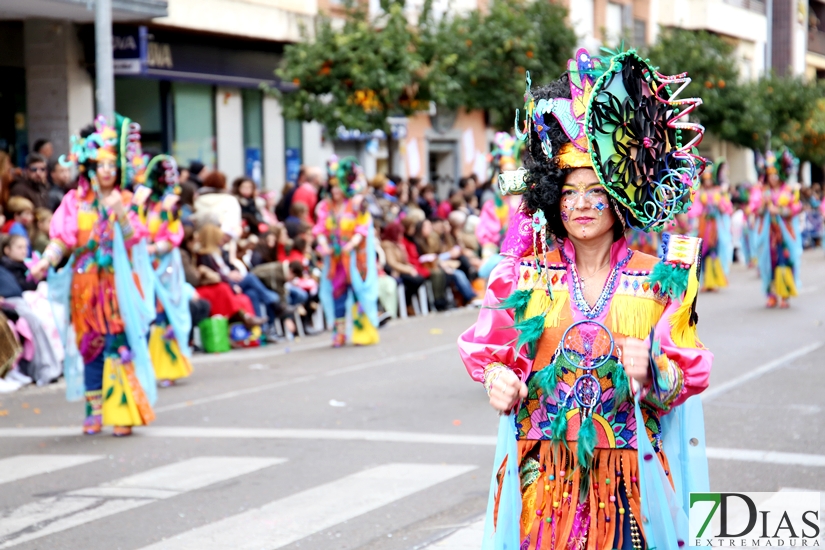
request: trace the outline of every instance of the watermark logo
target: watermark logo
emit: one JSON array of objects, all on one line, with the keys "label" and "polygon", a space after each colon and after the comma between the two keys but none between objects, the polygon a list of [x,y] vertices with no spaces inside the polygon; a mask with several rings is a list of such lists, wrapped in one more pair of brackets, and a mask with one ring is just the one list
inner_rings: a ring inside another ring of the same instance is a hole
[{"label": "watermark logo", "polygon": [[690,493],[689,529],[691,546],[702,547],[773,548],[821,547],[821,507],[820,492],[786,492],[764,492],[732,493]]}]

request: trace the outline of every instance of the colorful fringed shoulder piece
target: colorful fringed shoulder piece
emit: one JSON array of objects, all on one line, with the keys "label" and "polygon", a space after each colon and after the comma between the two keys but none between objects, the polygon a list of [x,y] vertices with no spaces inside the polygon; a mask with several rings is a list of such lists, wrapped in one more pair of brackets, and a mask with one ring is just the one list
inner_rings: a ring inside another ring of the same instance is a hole
[{"label": "colorful fringed shoulder piece", "polygon": [[654,268],[649,280],[651,284],[660,284],[662,294],[667,294],[671,300],[681,300],[681,304],[675,313],[670,316],[671,334],[675,344],[681,347],[697,347],[696,326],[698,319],[696,312],[696,302],[698,294],[701,269],[700,255],[703,239],[688,236],[664,234],[661,241],[660,261]]}]

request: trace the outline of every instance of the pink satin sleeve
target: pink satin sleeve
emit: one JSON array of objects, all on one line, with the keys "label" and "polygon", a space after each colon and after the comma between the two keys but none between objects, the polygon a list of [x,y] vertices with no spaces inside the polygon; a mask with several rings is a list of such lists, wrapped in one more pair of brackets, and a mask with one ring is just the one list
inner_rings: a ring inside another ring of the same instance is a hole
[{"label": "pink satin sleeve", "polygon": [[[125,247],[128,249],[140,242],[140,239],[149,238],[150,234],[147,227],[142,222],[139,215],[130,208],[129,207],[127,214],[132,230],[132,235],[125,239]],[[128,208],[128,204],[123,206]]]},{"label": "pink satin sleeve", "polygon": [[500,240],[501,224],[496,212],[495,201],[490,200],[485,203],[482,208],[478,225],[475,230],[475,234],[478,241],[481,246],[488,244],[498,245]]},{"label": "pink satin sleeve", "polygon": [[510,257],[504,257],[491,273],[486,293],[476,323],[463,333],[458,340],[459,352],[469,374],[476,381],[483,382],[484,370],[492,363],[501,363],[512,369],[524,382],[530,373],[531,361],[521,354],[516,352],[515,343],[519,333],[513,327],[514,319],[512,310],[492,309],[517,289],[517,259]]},{"label": "pink satin sleeve", "polygon": [[53,215],[50,225],[49,235],[51,240],[57,240],[64,244],[68,250],[72,250],[77,246],[78,222],[78,215],[79,203],[76,191],[69,191],[63,198],[59,206]]},{"label": "pink satin sleeve", "polygon": [[316,222],[313,228],[313,236],[326,235],[326,225],[329,212],[329,203],[325,200],[320,202],[316,208]]},{"label": "pink satin sleeve", "polygon": [[670,317],[681,305],[680,299],[669,303],[655,329],[655,335],[660,341],[662,351],[667,357],[678,365],[682,372],[684,384],[680,395],[672,402],[671,407],[681,404],[690,397],[700,393],[708,387],[711,368],[713,360],[713,353],[703,348],[692,348],[678,347],[673,341],[671,334]]},{"label": "pink satin sleeve", "polygon": [[[181,245],[184,235],[183,225],[179,220],[171,223],[167,222],[162,223],[156,234],[152,239],[156,243],[165,241],[170,243],[173,248],[179,247]],[[171,225],[175,227],[175,231],[170,229]]]}]

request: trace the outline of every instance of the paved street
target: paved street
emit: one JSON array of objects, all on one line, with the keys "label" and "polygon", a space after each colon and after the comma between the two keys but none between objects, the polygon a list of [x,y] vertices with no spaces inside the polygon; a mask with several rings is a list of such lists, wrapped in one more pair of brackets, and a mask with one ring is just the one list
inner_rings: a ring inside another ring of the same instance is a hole
[{"label": "paved street", "polygon": [[[477,549],[493,456],[497,416],[488,405],[483,389],[467,377],[454,345],[457,335],[471,323],[476,312],[467,310],[392,323],[382,331],[383,342],[376,348],[329,350],[326,335],[292,345],[197,358],[195,375],[177,387],[160,390],[156,422],[127,439],[79,436],[82,404],[65,402],[60,387],[33,389],[0,397],[0,548],[33,549],[321,549]],[[734,266],[731,289],[699,297],[700,335],[716,357],[705,409],[712,488],[719,490],[762,491],[805,489],[825,491],[825,397],[825,254],[819,250],[806,253],[803,271],[804,289],[791,310],[765,311],[756,274]]]}]

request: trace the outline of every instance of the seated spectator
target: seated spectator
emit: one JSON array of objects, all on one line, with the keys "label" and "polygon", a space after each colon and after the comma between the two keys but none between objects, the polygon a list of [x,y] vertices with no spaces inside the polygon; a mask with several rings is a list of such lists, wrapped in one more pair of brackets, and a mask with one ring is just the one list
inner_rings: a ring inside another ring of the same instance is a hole
[{"label": "seated spectator", "polygon": [[46,206],[50,211],[55,211],[60,204],[64,196],[69,190],[73,188],[71,177],[71,170],[57,161],[50,161],[48,165],[49,168],[48,173],[49,187]]},{"label": "seated spectator", "polygon": [[47,168],[46,159],[37,153],[32,153],[27,157],[25,173],[12,184],[9,193],[9,197],[18,196],[23,197],[29,200],[33,205],[32,212],[35,208],[48,207],[48,198],[49,186],[47,178]]},{"label": "seated spectator", "polygon": [[449,198],[445,201],[442,201],[437,210],[437,218],[446,219],[453,210],[463,209],[466,204],[463,193],[460,189],[455,189],[450,192]]},{"label": "seated spectator", "polygon": [[31,251],[30,232],[34,225],[34,205],[27,199],[20,196],[14,196],[10,198],[6,208],[7,216],[7,220],[2,229],[2,233],[10,235],[16,235],[25,239],[27,247],[27,251]]},{"label": "seated spectator", "polygon": [[261,214],[260,209],[265,207],[264,202],[258,198],[256,185],[251,179],[244,177],[240,177],[235,179],[232,185],[232,193],[238,201],[241,208],[241,214],[244,220],[246,220],[252,234],[259,235],[261,231],[260,226],[264,221],[263,215]]},{"label": "seated spectator", "polygon": [[297,203],[303,203],[307,208],[310,223],[314,223],[315,217],[315,210],[319,201],[319,192],[323,182],[323,172],[320,168],[314,167],[306,167],[299,178],[298,185],[291,199],[289,207],[291,213],[291,207]]},{"label": "seated spectator", "polygon": [[[227,275],[233,270],[223,261],[221,247],[223,235],[219,227],[212,225],[205,225],[196,234],[195,261],[198,277],[196,288],[199,295],[210,303],[212,315],[221,315],[230,319],[239,319],[248,327],[263,325],[267,320],[258,316],[258,313],[249,297],[243,293],[240,286]],[[220,258],[220,263],[215,258]]]},{"label": "seated spectator", "polygon": [[42,156],[46,161],[51,160],[54,154],[54,147],[52,143],[47,139],[42,138],[35,141],[32,148],[32,152]]},{"label": "seated spectator", "polygon": [[184,174],[182,173],[181,182],[190,182],[196,186],[196,188],[200,188],[205,185],[205,180],[211,171],[206,165],[199,161],[192,161],[187,171],[186,178],[182,178]]},{"label": "seated spectator", "polygon": [[35,222],[31,236],[31,244],[33,250],[41,254],[43,253],[49,242],[49,232],[51,221],[53,216],[53,212],[46,208],[40,208],[35,211]]},{"label": "seated spectator", "polygon": [[309,211],[307,205],[303,202],[294,202],[290,208],[290,216],[286,218],[284,223],[289,238],[295,239],[299,232],[302,226],[310,226],[311,228],[312,222],[309,216]]},{"label": "seated spectator", "polygon": [[[421,253],[433,259],[433,263],[428,265],[434,275],[439,272],[443,272],[447,284],[454,286],[461,296],[463,303],[467,304],[472,302],[478,297],[467,275],[460,269],[462,250],[460,246],[447,247],[440,237],[433,229],[432,223],[428,219],[418,223],[415,240]],[[442,300],[436,289],[438,285],[434,281],[433,286],[434,299],[436,308],[440,310],[448,306],[445,294]]]},{"label": "seated spectator", "polygon": [[428,219],[433,218],[437,212],[438,206],[435,193],[435,189],[432,185],[428,184],[423,187],[418,201],[418,205]]},{"label": "seated spectator", "polygon": [[218,225],[224,233],[237,240],[242,234],[242,220],[240,204],[237,198],[226,192],[226,176],[217,170],[207,175],[203,185],[200,189],[194,202],[194,213],[192,217],[197,226],[212,224]]},{"label": "seated spectator", "polygon": [[406,238],[404,228],[411,224],[414,229],[414,222],[410,213],[404,220],[406,222],[403,227],[400,222],[392,222],[384,228],[381,245],[386,256],[387,272],[404,286],[407,302],[406,307],[411,304],[412,297],[416,295],[421,285],[425,283],[430,274],[429,270],[420,264],[417,250],[414,243]]},{"label": "seated spectator", "polygon": [[15,280],[23,292],[37,289],[37,282],[27,279],[28,269],[24,263],[28,257],[28,238],[18,235],[10,235],[4,240],[3,247],[3,255],[0,259],[0,265],[14,276]]}]

